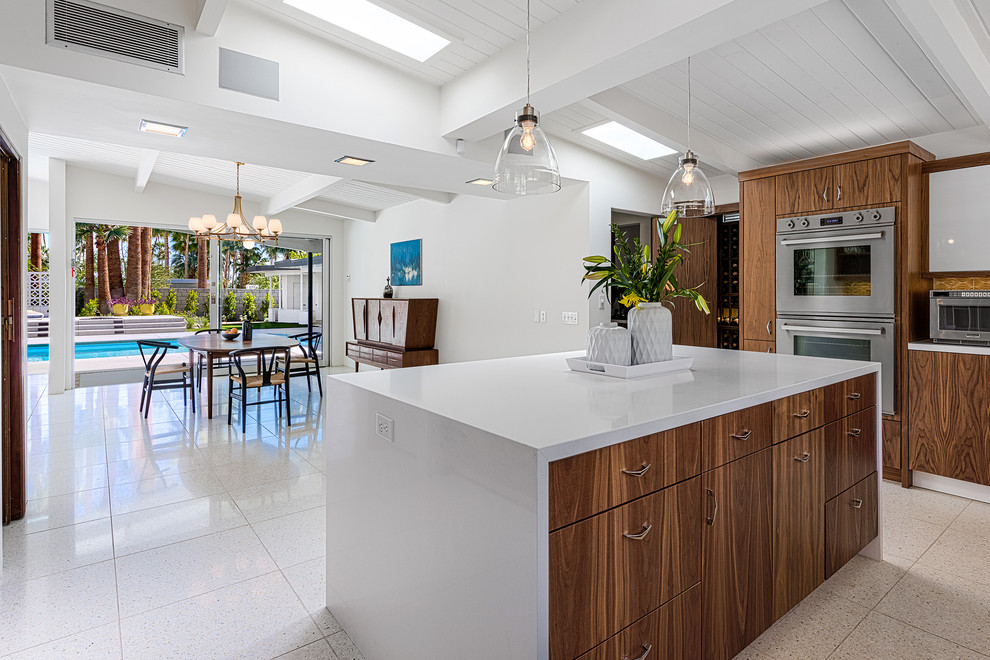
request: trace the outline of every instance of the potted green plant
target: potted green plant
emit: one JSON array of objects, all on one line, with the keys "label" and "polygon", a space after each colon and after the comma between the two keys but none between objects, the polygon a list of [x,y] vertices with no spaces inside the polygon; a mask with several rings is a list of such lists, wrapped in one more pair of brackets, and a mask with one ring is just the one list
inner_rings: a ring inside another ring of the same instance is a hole
[{"label": "potted green plant", "polygon": [[657,234],[656,259],[651,259],[649,246],[644,246],[637,237],[631,247],[618,225],[610,226],[615,237],[614,258],[610,260],[603,256],[589,256],[584,259],[584,280],[596,282],[589,293],[589,297],[601,287],[617,287],[620,297],[619,302],[629,308],[628,324],[632,339],[632,363],[639,364],[672,359],[671,315],[665,304],[674,305],[673,298],[691,299],[699,310],[710,313],[707,301],[697,289],[701,286],[683,287],[677,282],[676,271],[693,244],[681,244],[682,225],[676,222],[678,212],[674,210],[662,220],[657,218]]},{"label": "potted green plant", "polygon": [[121,297],[119,298],[110,298],[109,302],[112,314],[116,316],[126,316],[131,305],[135,302],[128,297]]}]

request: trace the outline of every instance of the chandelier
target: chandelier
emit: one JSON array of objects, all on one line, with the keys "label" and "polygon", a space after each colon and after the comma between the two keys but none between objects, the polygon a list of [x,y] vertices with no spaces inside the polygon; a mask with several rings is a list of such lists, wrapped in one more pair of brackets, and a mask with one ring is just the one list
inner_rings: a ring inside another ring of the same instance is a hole
[{"label": "chandelier", "polygon": [[251,249],[260,244],[264,244],[270,241],[277,245],[278,236],[282,233],[282,226],[280,220],[276,218],[268,220],[262,215],[255,216],[249,224],[242,211],[242,198],[239,191],[239,173],[242,162],[237,162],[236,192],[232,211],[227,217],[225,222],[219,223],[214,215],[208,214],[198,217],[191,217],[188,224],[189,229],[199,235],[203,235],[220,240],[239,241],[247,249]]}]

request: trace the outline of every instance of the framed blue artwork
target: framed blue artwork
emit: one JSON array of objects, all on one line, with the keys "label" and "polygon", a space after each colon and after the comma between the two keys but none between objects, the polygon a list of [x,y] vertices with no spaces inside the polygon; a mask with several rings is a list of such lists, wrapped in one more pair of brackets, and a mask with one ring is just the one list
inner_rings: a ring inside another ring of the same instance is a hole
[{"label": "framed blue artwork", "polygon": [[422,285],[422,239],[391,243],[391,285],[396,286]]}]

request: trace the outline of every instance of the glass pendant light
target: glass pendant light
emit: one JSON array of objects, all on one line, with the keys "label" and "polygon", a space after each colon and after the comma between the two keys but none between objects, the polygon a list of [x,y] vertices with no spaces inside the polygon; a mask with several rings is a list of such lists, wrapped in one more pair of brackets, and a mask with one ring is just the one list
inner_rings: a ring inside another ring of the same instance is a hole
[{"label": "glass pendant light", "polygon": [[688,84],[688,138],[687,151],[679,160],[679,167],[672,175],[664,192],[661,207],[661,215],[668,215],[672,209],[677,209],[679,217],[698,217],[712,215],[715,211],[715,202],[713,192],[707,177],[699,166],[698,158],[691,149],[691,61],[689,56],[687,60]]},{"label": "glass pendant light", "polygon": [[497,191],[522,195],[552,193],[560,190],[559,168],[554,150],[547,137],[539,125],[539,114],[529,102],[530,92],[530,1],[527,0],[526,60],[527,93],[525,106],[516,115],[516,124],[509,132],[497,157],[493,187]]}]

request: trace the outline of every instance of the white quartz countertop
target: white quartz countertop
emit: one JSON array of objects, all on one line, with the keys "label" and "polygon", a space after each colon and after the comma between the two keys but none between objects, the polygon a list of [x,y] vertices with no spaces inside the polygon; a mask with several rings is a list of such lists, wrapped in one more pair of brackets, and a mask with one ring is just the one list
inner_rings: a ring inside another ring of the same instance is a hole
[{"label": "white quartz countertop", "polygon": [[958,344],[935,343],[930,340],[914,342],[909,343],[909,350],[919,350],[935,352],[958,353],[963,354],[986,355],[990,355],[990,346],[963,345]]},{"label": "white quartz countertop", "polygon": [[666,430],[879,370],[879,363],[678,346],[674,348],[675,356],[694,356],[692,371],[628,380],[570,371],[564,359],[582,352],[563,353],[337,375],[334,379],[503,437],[542,452],[550,461],[606,446],[630,438]]}]

